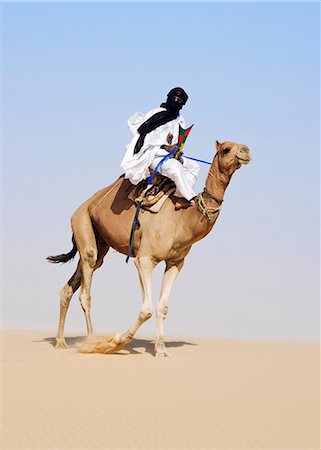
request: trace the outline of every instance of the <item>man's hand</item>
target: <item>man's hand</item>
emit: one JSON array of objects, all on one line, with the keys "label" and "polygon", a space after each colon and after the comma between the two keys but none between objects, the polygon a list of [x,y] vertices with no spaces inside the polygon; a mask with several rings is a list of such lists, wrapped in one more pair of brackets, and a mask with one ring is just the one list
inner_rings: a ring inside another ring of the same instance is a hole
[{"label": "man's hand", "polygon": [[162,145],[161,148],[166,150],[167,152],[171,152],[173,150],[178,150],[178,146],[176,145]]},{"label": "man's hand", "polygon": [[[168,152],[172,152],[170,151],[174,150],[178,151],[179,147],[178,145],[162,145],[161,148],[166,150]],[[183,156],[178,156],[177,160],[182,164],[184,163],[184,161],[182,157]]]}]

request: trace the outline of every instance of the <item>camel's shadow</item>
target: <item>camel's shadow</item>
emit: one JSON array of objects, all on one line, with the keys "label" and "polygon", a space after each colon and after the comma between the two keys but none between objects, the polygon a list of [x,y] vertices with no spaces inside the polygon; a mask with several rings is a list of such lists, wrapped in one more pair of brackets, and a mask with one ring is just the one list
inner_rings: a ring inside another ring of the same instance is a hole
[{"label": "camel's shadow", "polygon": [[[140,354],[145,352],[154,355],[155,351],[154,349],[155,341],[151,339],[134,339],[124,347],[124,352],[120,352],[114,354],[121,356],[131,354]],[[65,340],[69,348],[77,348],[77,344],[78,344],[86,340],[86,336],[78,336],[74,337],[66,337]],[[186,345],[191,346],[197,346],[198,344],[192,342],[182,341],[176,340],[178,341],[166,341],[166,348],[173,348],[182,347]],[[51,346],[55,347],[56,341],[56,337],[48,337],[39,342],[48,342]]]}]

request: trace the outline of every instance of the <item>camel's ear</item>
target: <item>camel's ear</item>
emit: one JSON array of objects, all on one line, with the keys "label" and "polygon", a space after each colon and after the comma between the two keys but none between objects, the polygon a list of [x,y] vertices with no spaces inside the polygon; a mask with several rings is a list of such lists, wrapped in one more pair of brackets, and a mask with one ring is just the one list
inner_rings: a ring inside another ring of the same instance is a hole
[{"label": "camel's ear", "polygon": [[216,140],[215,144],[216,146],[217,151],[220,151],[221,147],[221,143],[220,145],[219,141]]}]

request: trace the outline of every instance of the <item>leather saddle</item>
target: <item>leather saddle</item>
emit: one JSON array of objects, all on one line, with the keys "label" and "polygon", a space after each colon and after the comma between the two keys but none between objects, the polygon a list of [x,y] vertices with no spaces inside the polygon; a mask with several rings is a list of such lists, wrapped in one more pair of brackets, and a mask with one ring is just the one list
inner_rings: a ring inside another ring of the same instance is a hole
[{"label": "leather saddle", "polygon": [[153,178],[152,183],[148,185],[146,180],[142,181],[129,192],[128,198],[137,204],[141,202],[141,207],[155,213],[159,212],[166,200],[171,194],[175,192],[176,188],[174,182],[168,178],[164,176],[160,175],[156,173]]}]

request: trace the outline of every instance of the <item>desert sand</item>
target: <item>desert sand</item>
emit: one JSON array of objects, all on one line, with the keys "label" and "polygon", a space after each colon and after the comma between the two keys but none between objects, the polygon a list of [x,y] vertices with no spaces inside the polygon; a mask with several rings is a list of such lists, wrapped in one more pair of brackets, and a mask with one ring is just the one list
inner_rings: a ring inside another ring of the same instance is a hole
[{"label": "desert sand", "polygon": [[167,339],[172,358],[154,358],[152,339],[138,337],[127,349],[115,355],[81,354],[76,351],[75,343],[81,339],[75,335],[66,339],[71,348],[64,350],[54,350],[54,333],[37,331],[3,331],[2,336],[3,357],[2,404],[2,449],[9,449],[236,449],[319,449],[319,345],[311,343],[292,343],[183,338]]}]

